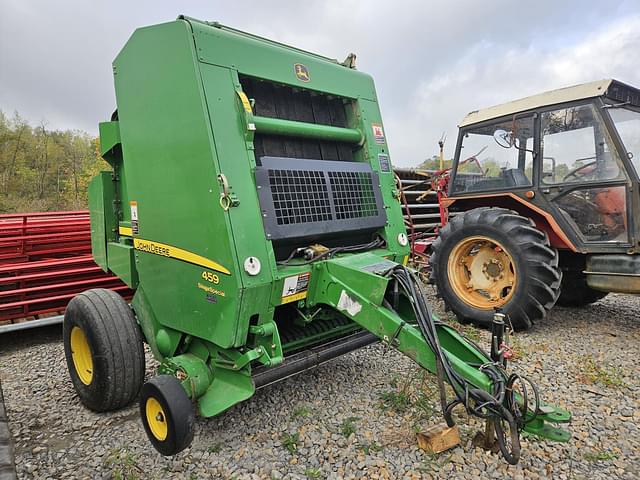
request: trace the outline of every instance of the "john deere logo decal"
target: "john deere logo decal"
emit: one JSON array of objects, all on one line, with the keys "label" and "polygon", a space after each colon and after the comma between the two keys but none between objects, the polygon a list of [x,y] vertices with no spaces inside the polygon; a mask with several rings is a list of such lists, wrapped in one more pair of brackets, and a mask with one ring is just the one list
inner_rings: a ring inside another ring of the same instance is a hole
[{"label": "john deere logo decal", "polygon": [[298,63],[294,64],[294,70],[295,74],[299,81],[308,82],[310,81],[310,75],[308,70],[306,66],[302,64]]}]

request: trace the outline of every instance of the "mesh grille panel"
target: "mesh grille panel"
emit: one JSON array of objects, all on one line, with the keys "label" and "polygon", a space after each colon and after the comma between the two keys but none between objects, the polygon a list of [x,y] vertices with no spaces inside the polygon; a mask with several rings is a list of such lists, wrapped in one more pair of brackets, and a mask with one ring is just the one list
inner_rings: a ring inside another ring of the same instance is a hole
[{"label": "mesh grille panel", "polygon": [[272,240],[307,238],[322,238],[351,235],[347,232],[369,232],[385,225],[386,219],[377,173],[367,163],[300,159],[276,157],[262,157],[262,165],[256,167],[255,173],[262,216],[267,237]]},{"label": "mesh grille panel", "polygon": [[331,185],[337,219],[348,219],[375,216],[379,214],[374,193],[371,173],[367,172],[342,172],[329,171],[328,173]]},{"label": "mesh grille panel", "polygon": [[323,171],[268,169],[269,181],[277,224],[283,225],[327,221],[332,219],[329,197]]}]

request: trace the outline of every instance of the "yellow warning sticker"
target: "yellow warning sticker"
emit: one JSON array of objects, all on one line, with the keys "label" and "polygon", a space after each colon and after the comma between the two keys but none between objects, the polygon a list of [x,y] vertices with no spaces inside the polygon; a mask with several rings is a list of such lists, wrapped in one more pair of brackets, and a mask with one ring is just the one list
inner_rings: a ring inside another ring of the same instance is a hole
[{"label": "yellow warning sticker", "polygon": [[252,113],[252,108],[249,100],[246,94],[242,91],[237,91],[237,93],[242,103],[244,110],[248,113]]},{"label": "yellow warning sticker", "polygon": [[310,277],[310,271],[302,274],[291,276],[284,279],[283,289],[281,299],[281,303],[288,303],[301,300],[307,297],[307,293]]},{"label": "yellow warning sticker", "polygon": [[134,238],[134,248],[139,251],[152,254],[176,259],[211,269],[212,270],[228,275],[232,274],[229,270],[216,262],[189,251],[173,246],[157,242],[138,238]]},{"label": "yellow warning sticker", "polygon": [[289,303],[301,300],[307,297],[307,291],[305,291],[297,294],[288,296],[281,299],[281,304]]}]

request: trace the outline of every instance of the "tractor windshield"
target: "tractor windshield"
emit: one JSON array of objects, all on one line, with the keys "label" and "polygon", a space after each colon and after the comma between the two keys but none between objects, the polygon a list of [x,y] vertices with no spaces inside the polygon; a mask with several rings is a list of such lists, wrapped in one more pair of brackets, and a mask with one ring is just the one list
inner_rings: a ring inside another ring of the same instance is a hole
[{"label": "tractor windshield", "polygon": [[628,155],[632,162],[637,174],[640,176],[640,112],[626,108],[610,108],[608,111],[615,124],[617,130],[623,142]]},{"label": "tractor windshield", "polygon": [[515,120],[511,119],[472,127],[463,133],[459,154],[459,160],[456,165],[451,191],[456,193],[523,188],[531,186],[532,161],[534,124],[533,117],[529,116]]}]

